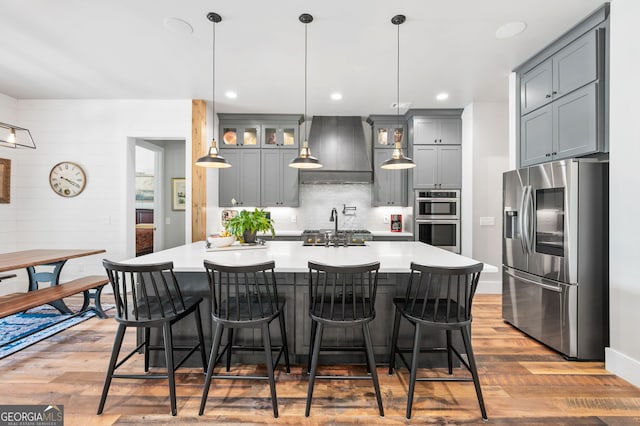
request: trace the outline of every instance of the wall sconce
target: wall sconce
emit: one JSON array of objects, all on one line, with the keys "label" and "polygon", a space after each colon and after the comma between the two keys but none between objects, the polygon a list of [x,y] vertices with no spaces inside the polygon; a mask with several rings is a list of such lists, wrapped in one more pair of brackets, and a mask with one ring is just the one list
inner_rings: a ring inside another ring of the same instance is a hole
[{"label": "wall sconce", "polygon": [[0,145],[9,148],[27,148],[36,149],[36,146],[29,130],[21,127],[10,124],[0,122]]}]

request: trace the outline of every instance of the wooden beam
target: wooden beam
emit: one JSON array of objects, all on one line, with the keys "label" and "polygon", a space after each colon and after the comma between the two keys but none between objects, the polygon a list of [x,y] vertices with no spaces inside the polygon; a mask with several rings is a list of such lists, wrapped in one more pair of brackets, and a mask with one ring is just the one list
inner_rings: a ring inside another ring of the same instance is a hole
[{"label": "wooden beam", "polygon": [[207,202],[206,197],[206,168],[195,166],[196,160],[206,154],[206,104],[204,100],[192,100],[192,186],[191,190],[192,196],[192,242],[201,241],[206,239],[206,206]]}]

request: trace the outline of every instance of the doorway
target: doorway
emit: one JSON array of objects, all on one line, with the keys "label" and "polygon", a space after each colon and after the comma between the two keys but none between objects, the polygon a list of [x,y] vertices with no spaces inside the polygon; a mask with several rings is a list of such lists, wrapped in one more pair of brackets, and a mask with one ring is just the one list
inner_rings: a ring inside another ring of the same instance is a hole
[{"label": "doorway", "polygon": [[162,219],[164,215],[163,195],[165,191],[163,187],[164,163],[164,148],[145,141],[136,141],[135,150],[135,207],[136,211],[135,218],[135,255],[139,256],[164,249],[163,235],[164,231],[164,225]]},{"label": "doorway", "polygon": [[178,206],[174,201],[174,183],[182,181],[183,185],[187,177],[187,141],[183,139],[175,139],[156,137],[150,138],[128,137],[127,194],[127,256],[132,257],[141,251],[136,243],[136,234],[145,234],[149,241],[143,249],[145,254],[185,244],[190,234],[190,222],[186,218],[191,216],[188,199],[182,199],[186,203]]}]

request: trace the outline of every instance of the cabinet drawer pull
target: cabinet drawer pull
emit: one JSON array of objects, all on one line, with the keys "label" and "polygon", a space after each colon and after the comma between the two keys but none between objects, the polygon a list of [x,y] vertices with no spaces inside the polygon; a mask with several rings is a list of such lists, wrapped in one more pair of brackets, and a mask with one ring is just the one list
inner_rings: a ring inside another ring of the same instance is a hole
[{"label": "cabinet drawer pull", "polygon": [[557,152],[552,152],[551,155],[557,155]]}]

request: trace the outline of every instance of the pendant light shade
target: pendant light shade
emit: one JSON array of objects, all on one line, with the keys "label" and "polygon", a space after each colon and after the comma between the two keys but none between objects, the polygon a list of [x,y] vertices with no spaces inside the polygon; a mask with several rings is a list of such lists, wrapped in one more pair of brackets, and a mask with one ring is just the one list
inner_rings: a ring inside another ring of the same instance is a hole
[{"label": "pendant light shade", "polygon": [[307,62],[307,24],[313,21],[313,16],[309,14],[305,13],[299,16],[299,20],[305,25],[305,57],[304,88],[304,114],[305,124],[304,141],[299,156],[292,160],[289,164],[290,167],[301,169],[312,169],[321,168],[322,165],[317,158],[312,156],[309,147],[307,139]]},{"label": "pendant light shade", "polygon": [[[391,170],[402,170],[416,167],[416,165],[412,159],[404,155],[402,149],[401,142],[395,142],[395,146],[391,158],[385,161],[381,166],[381,168]],[[392,24],[397,25],[397,103],[396,101],[397,118],[398,128],[400,125],[400,111],[399,113],[400,105],[399,97],[400,75],[400,43],[399,26],[406,21],[406,17],[403,15],[396,15],[391,20]]]},{"label": "pendant light shade", "polygon": [[215,29],[216,23],[220,23],[222,19],[219,14],[213,12],[207,13],[207,19],[213,23],[213,52],[212,75],[212,131],[213,135],[211,145],[208,154],[198,159],[195,164],[202,167],[217,168],[226,168],[231,167],[231,164],[229,163],[220,155],[215,138]]}]

